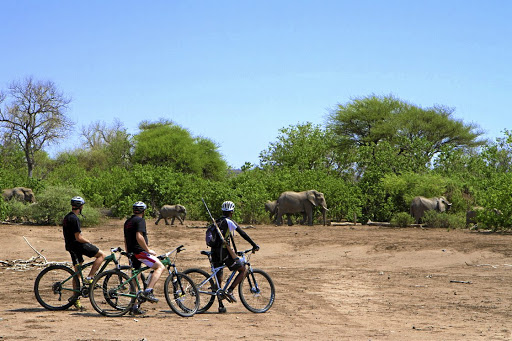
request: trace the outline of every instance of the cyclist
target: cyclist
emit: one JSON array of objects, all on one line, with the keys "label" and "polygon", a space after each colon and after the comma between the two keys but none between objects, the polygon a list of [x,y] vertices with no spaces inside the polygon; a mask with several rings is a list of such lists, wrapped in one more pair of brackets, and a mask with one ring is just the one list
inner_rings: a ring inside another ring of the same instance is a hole
[{"label": "cyclist", "polygon": [[[222,205],[223,216],[218,224],[219,228],[224,236],[226,243],[218,247],[212,247],[212,262],[214,267],[219,267],[225,264],[231,271],[236,270],[239,272],[225,294],[229,303],[237,302],[232,292],[245,277],[247,273],[246,267],[238,257],[234,258],[231,256],[232,252],[227,248],[231,248],[231,241],[233,240],[234,251],[236,252],[236,246],[234,243],[233,236],[235,231],[239,233],[244,239],[252,245],[254,251],[259,251],[259,246],[233,221],[232,216],[234,211],[235,205],[232,201],[225,201]],[[220,299],[219,302],[219,313],[225,313],[226,309]],[[223,271],[221,269],[218,273],[219,287],[221,287]]]},{"label": "cyclist", "polygon": [[[153,269],[152,276],[146,289],[140,294],[143,298],[152,303],[158,302],[158,299],[154,295],[154,287],[159,278],[164,270],[164,266],[156,256],[155,251],[149,249],[146,227],[146,223],[144,217],[147,206],[144,202],[138,201],[132,205],[133,214],[124,224],[124,231],[125,247],[128,252],[133,254],[132,261],[132,265],[134,269],[140,268],[142,263]],[[140,310],[139,306],[136,302],[131,313],[136,314],[144,314],[144,311]]]},{"label": "cyclist", "polygon": [[[105,257],[105,253],[83,236],[81,232],[81,224],[77,214],[81,214],[85,201],[81,196],[76,196],[71,199],[72,210],[64,218],[62,223],[63,227],[63,233],[65,241],[65,248],[70,254],[76,272],[78,269],[78,265],[82,265],[84,261],[83,254],[90,258],[94,257],[96,258],[92,265],[89,273],[85,280],[86,284],[91,284],[94,276],[101,265]],[[79,299],[74,304],[77,309],[81,310],[85,310]]]}]

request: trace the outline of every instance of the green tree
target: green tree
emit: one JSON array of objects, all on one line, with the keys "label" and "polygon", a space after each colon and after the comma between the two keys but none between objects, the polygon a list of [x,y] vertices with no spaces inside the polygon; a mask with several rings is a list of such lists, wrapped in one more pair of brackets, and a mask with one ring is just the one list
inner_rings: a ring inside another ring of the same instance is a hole
[{"label": "green tree", "polygon": [[224,176],[227,166],[218,150],[217,146],[211,141],[205,138],[194,138],[188,130],[167,121],[161,121],[156,123],[142,122],[139,127],[141,132],[134,137],[135,143],[135,148],[132,160],[136,163],[171,167],[177,171],[213,178],[220,178]]},{"label": "green tree", "polygon": [[0,94],[0,103],[7,99],[8,101],[3,108],[0,108],[0,127],[10,139],[14,140],[23,151],[29,176],[31,179],[35,165],[35,154],[45,146],[63,138],[72,126],[72,122],[64,115],[71,100],[67,98],[59,91],[54,83],[50,81],[37,81],[30,77],[21,82],[14,82],[9,86],[7,94]]},{"label": "green tree", "polygon": [[486,143],[478,139],[482,134],[474,124],[465,124],[461,121],[453,118],[454,109],[440,106],[425,109],[405,102],[391,96],[379,97],[373,95],[365,98],[356,99],[346,104],[339,104],[336,109],[330,113],[327,124],[336,136],[338,147],[343,151],[350,150],[354,151],[361,147],[371,148],[365,151],[365,159],[361,159],[361,154],[357,153],[363,164],[358,164],[359,170],[363,171],[367,163],[374,163],[379,159],[377,155],[382,143],[386,142],[388,151],[392,152],[393,157],[385,162],[393,160],[392,168],[395,173],[411,170],[419,171],[428,169],[433,159],[440,153],[453,149],[476,147]]},{"label": "green tree", "polygon": [[273,168],[280,167],[289,167],[301,170],[335,169],[334,145],[334,141],[331,134],[323,129],[318,125],[308,122],[304,124],[293,125],[279,130],[280,133],[276,142],[271,142],[268,149],[259,153],[261,167],[269,167]]}]

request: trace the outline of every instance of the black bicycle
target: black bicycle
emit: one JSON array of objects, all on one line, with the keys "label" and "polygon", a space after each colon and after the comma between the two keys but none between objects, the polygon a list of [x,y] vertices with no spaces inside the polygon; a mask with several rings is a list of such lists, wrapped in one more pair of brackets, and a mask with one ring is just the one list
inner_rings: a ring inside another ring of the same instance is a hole
[{"label": "black bicycle", "polygon": [[[249,261],[252,254],[252,248],[247,250],[236,253],[247,267],[248,271],[247,275],[238,287],[238,291],[241,302],[248,310],[254,313],[263,313],[269,310],[273,304],[275,299],[275,288],[272,279],[267,273],[262,270],[253,268]],[[232,281],[237,273],[237,270],[232,271],[222,288],[220,288],[217,273],[227,266],[214,267],[212,263],[212,251],[201,251],[201,254],[208,257],[211,267],[211,274],[199,268],[192,268],[182,271],[186,274],[194,281],[201,297],[199,307],[196,313],[201,313],[205,312],[211,307],[214,302],[216,297],[224,300],[226,291]]]}]

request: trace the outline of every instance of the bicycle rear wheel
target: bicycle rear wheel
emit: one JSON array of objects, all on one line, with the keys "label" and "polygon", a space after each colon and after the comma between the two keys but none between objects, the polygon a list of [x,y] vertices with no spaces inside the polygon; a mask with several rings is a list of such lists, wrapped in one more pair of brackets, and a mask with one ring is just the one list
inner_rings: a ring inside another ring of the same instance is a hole
[{"label": "bicycle rear wheel", "polygon": [[164,289],[165,297],[170,308],[178,315],[184,317],[189,317],[194,315],[198,310],[200,301],[199,292],[192,279],[181,273],[172,273],[166,278]]},{"label": "bicycle rear wheel", "polygon": [[210,276],[207,272],[201,269],[197,268],[191,268],[182,272],[192,279],[198,290],[200,298],[200,301],[197,313],[203,313],[207,311],[213,304],[215,300],[216,285],[212,278],[208,279]]},{"label": "bicycle rear wheel", "polygon": [[51,265],[40,272],[36,278],[34,285],[34,291],[37,301],[46,309],[54,311],[67,309],[73,305],[80,295],[80,285],[76,276],[73,277],[74,271],[68,267],[63,265]]},{"label": "bicycle rear wheel", "polygon": [[270,309],[275,299],[275,289],[272,280],[268,274],[261,270],[257,269],[253,269],[239,285],[239,294],[242,304],[250,311],[256,313],[264,313]]},{"label": "bicycle rear wheel", "polygon": [[116,269],[98,274],[95,278],[90,287],[90,293],[89,297],[92,305],[95,310],[102,315],[112,317],[124,315],[129,311],[135,302],[137,294],[137,290],[133,280],[130,280],[130,276]]}]

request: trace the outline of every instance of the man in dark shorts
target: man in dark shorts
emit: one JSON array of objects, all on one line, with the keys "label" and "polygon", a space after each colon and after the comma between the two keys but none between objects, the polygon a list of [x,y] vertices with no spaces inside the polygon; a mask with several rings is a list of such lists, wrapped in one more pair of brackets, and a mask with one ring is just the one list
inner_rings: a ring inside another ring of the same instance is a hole
[{"label": "man in dark shorts", "polygon": [[[219,247],[212,247],[212,262],[214,267],[218,267],[224,264],[232,271],[236,270],[239,272],[225,294],[229,303],[237,302],[232,292],[245,277],[247,273],[246,266],[238,258],[233,260],[227,248],[231,248],[231,242],[235,231],[239,233],[241,237],[251,244],[253,248],[253,252],[259,250],[259,246],[231,219],[234,211],[235,206],[233,202],[229,201],[225,201],[222,205],[223,217],[218,225],[227,244],[224,244]],[[220,299],[219,302],[219,313],[225,313],[226,309]],[[219,286],[221,287],[223,271],[221,269],[218,273]],[[236,253],[236,246],[234,249]]]},{"label": "man in dark shorts", "polygon": [[[65,248],[70,254],[75,270],[78,270],[78,265],[82,265],[84,261],[83,255],[91,258],[94,257],[96,258],[85,281],[88,284],[92,283],[93,277],[101,265],[105,257],[105,253],[100,250],[82,235],[81,230],[81,224],[77,214],[81,214],[85,200],[78,196],[76,196],[71,199],[72,210],[63,218],[63,233],[65,241]],[[75,301],[75,307],[78,309],[83,310],[80,300]]]},{"label": "man in dark shorts", "polygon": [[[145,219],[144,218],[145,211],[147,207],[145,203],[139,201],[132,205],[133,215],[124,223],[124,231],[125,247],[128,253],[132,253],[132,264],[133,268],[137,269],[141,267],[141,263],[153,269],[149,283],[144,291],[140,295],[146,300],[152,303],[158,302],[158,299],[154,295],[154,287],[165,268],[164,266],[157,257],[155,251],[149,249],[148,242]],[[132,314],[144,314],[144,311],[140,310],[137,302],[133,307]]]}]

